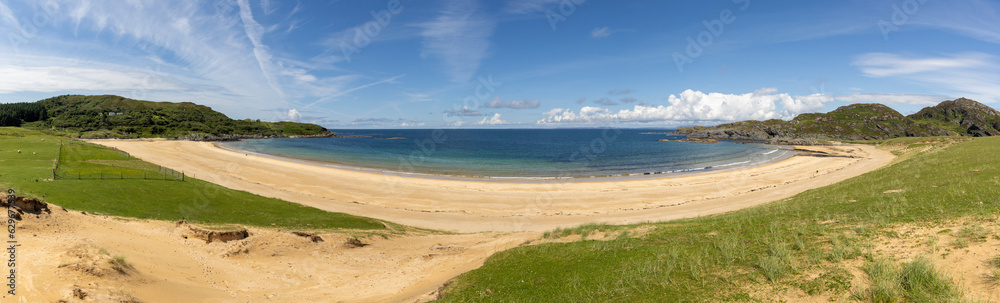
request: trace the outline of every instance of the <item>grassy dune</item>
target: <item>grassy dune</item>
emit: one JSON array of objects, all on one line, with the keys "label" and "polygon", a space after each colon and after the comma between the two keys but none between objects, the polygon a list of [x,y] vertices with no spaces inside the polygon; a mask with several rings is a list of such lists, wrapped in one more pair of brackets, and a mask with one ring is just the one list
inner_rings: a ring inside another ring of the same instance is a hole
[{"label": "grassy dune", "polygon": [[[37,197],[69,209],[120,216],[165,220],[185,219],[190,222],[212,224],[239,224],[269,227],[332,229],[385,229],[384,225],[378,220],[325,211],[289,202],[230,189],[190,177],[181,182],[162,175],[157,166],[100,146],[70,140],[20,128],[0,128],[0,187],[16,189],[19,195]],[[59,173],[67,176],[63,179],[51,180],[57,157],[61,158]],[[60,139],[64,144],[60,154]],[[73,180],[82,175],[84,180]]]},{"label": "grassy dune", "polygon": [[[791,198],[744,210],[706,217],[655,224],[655,229],[637,238],[626,234],[609,241],[580,241],[520,247],[494,255],[480,268],[454,279],[443,292],[443,302],[595,302],[618,301],[660,302],[721,301],[751,302],[781,299],[775,294],[793,292],[833,299],[881,302],[961,302],[961,291],[935,269],[931,258],[905,263],[875,249],[875,239],[900,236],[893,229],[903,225],[933,226],[963,222],[977,226],[995,226],[1000,202],[1000,138],[971,139],[905,138],[880,142],[883,146],[894,148],[902,160],[881,169],[826,187],[808,191]],[[550,238],[597,230],[618,233],[628,229],[619,226],[588,226],[577,229],[549,233]],[[871,285],[857,289],[850,284],[856,277],[864,275]]]}]

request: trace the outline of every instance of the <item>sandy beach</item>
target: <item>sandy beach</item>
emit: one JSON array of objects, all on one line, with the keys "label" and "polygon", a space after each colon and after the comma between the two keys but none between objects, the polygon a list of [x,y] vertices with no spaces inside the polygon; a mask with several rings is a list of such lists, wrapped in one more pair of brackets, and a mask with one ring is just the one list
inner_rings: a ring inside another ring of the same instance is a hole
[{"label": "sandy beach", "polygon": [[208,142],[153,140],[92,140],[91,142],[120,149],[144,160],[181,171],[190,176],[231,188],[295,202],[325,210],[375,218],[417,227],[459,232],[511,231],[542,231],[594,222],[617,224],[628,224],[700,216],[735,210],[789,197],[806,190],[832,184],[864,173],[889,163],[893,157],[889,152],[862,145],[828,146],[797,146],[802,150],[812,150],[836,157],[804,153],[779,162],[746,169],[669,178],[617,181],[534,183],[487,182],[418,178],[345,170],[280,160],[221,149]]},{"label": "sandy beach", "polygon": [[[105,140],[93,142],[122,149],[144,160],[184,171],[189,175],[226,186],[329,210],[377,218],[418,227],[477,233],[443,234],[413,230],[385,237],[363,237],[366,247],[346,247],[349,231],[319,233],[324,241],[318,243],[284,230],[250,227],[248,239],[210,243],[190,237],[187,224],[86,214],[51,205],[52,214],[29,215],[19,226],[24,253],[20,286],[23,302],[85,301],[152,302],[424,302],[436,299],[442,285],[459,274],[478,268],[492,254],[522,245],[545,242],[540,231],[592,222],[633,223],[697,216],[734,210],[784,198],[808,189],[827,185],[883,166],[893,159],[890,153],[867,146],[797,147],[818,153],[803,152],[787,160],[748,169],[672,178],[601,182],[539,183],[486,182],[422,179],[334,169],[231,152],[205,142],[150,140]],[[127,259],[128,269],[114,268],[113,258]],[[640,235],[652,226],[637,226],[631,234]]]}]

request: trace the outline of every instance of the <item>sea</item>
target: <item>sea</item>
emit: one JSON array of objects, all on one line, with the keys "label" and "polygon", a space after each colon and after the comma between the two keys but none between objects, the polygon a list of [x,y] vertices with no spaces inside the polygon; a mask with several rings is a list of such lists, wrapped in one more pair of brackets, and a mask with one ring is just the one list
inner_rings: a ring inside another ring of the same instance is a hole
[{"label": "sea", "polygon": [[765,164],[789,157],[795,153],[779,146],[723,141],[716,143],[666,142],[660,139],[675,140],[685,138],[671,134],[671,130],[604,128],[596,129],[427,129],[330,130],[342,137],[334,138],[298,138],[258,139],[221,143],[220,147],[235,151],[281,158],[340,168],[417,176],[503,180],[556,180],[567,179],[664,177],[703,172],[738,169]]}]

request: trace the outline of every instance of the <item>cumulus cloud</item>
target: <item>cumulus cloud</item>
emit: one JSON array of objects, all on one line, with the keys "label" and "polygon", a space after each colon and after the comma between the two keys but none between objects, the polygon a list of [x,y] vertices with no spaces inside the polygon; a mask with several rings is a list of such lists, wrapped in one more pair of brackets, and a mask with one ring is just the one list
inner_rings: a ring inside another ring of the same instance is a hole
[{"label": "cumulus cloud", "polygon": [[778,94],[775,88],[764,88],[751,93],[739,94],[705,93],[699,91],[687,90],[678,95],[668,96],[668,105],[649,106],[637,105],[630,109],[624,109],[614,112],[606,108],[586,106],[576,112],[568,109],[558,108],[545,113],[546,117],[538,121],[539,124],[558,123],[593,123],[608,122],[623,123],[709,121],[763,120],[779,118],[788,119],[800,113],[823,109],[823,103],[834,101],[830,95],[816,95],[793,97],[787,94]]},{"label": "cumulus cloud", "polygon": [[289,121],[293,121],[293,122],[301,120],[303,117],[301,113],[297,110],[293,108],[294,109],[289,109],[287,116],[289,120]]},{"label": "cumulus cloud", "polygon": [[533,109],[539,107],[540,103],[537,99],[531,101],[523,100],[519,100],[503,101],[498,97],[491,101],[484,104],[484,107],[489,108],[500,108],[523,109]]},{"label": "cumulus cloud", "polygon": [[467,106],[463,106],[460,110],[447,110],[443,112],[447,114],[447,116],[481,116],[484,115],[480,112],[476,110],[470,110]]},{"label": "cumulus cloud", "polygon": [[496,113],[491,117],[485,117],[481,120],[475,123],[478,125],[499,125],[506,124],[507,122],[501,119],[501,114],[497,113]]},{"label": "cumulus cloud", "polygon": [[874,93],[857,93],[845,96],[836,96],[835,99],[850,103],[878,103],[890,105],[917,105],[930,106],[935,105],[943,101],[952,99],[946,96],[934,95],[908,94],[896,94]]}]

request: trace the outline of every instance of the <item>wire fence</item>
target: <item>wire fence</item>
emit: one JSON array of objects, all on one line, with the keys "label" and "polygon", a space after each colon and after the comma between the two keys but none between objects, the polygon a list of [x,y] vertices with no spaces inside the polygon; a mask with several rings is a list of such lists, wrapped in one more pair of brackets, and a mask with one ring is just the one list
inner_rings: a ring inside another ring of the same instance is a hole
[{"label": "wire fence", "polygon": [[[157,165],[156,170],[131,167],[117,165],[113,163],[97,166],[75,167],[67,167],[62,161],[63,144],[60,142],[59,154],[55,166],[52,171],[52,180],[117,180],[134,179],[157,180],[164,180],[185,181],[186,177],[185,173]],[[116,152],[125,157],[135,159],[135,158],[123,151],[115,149]]]}]

